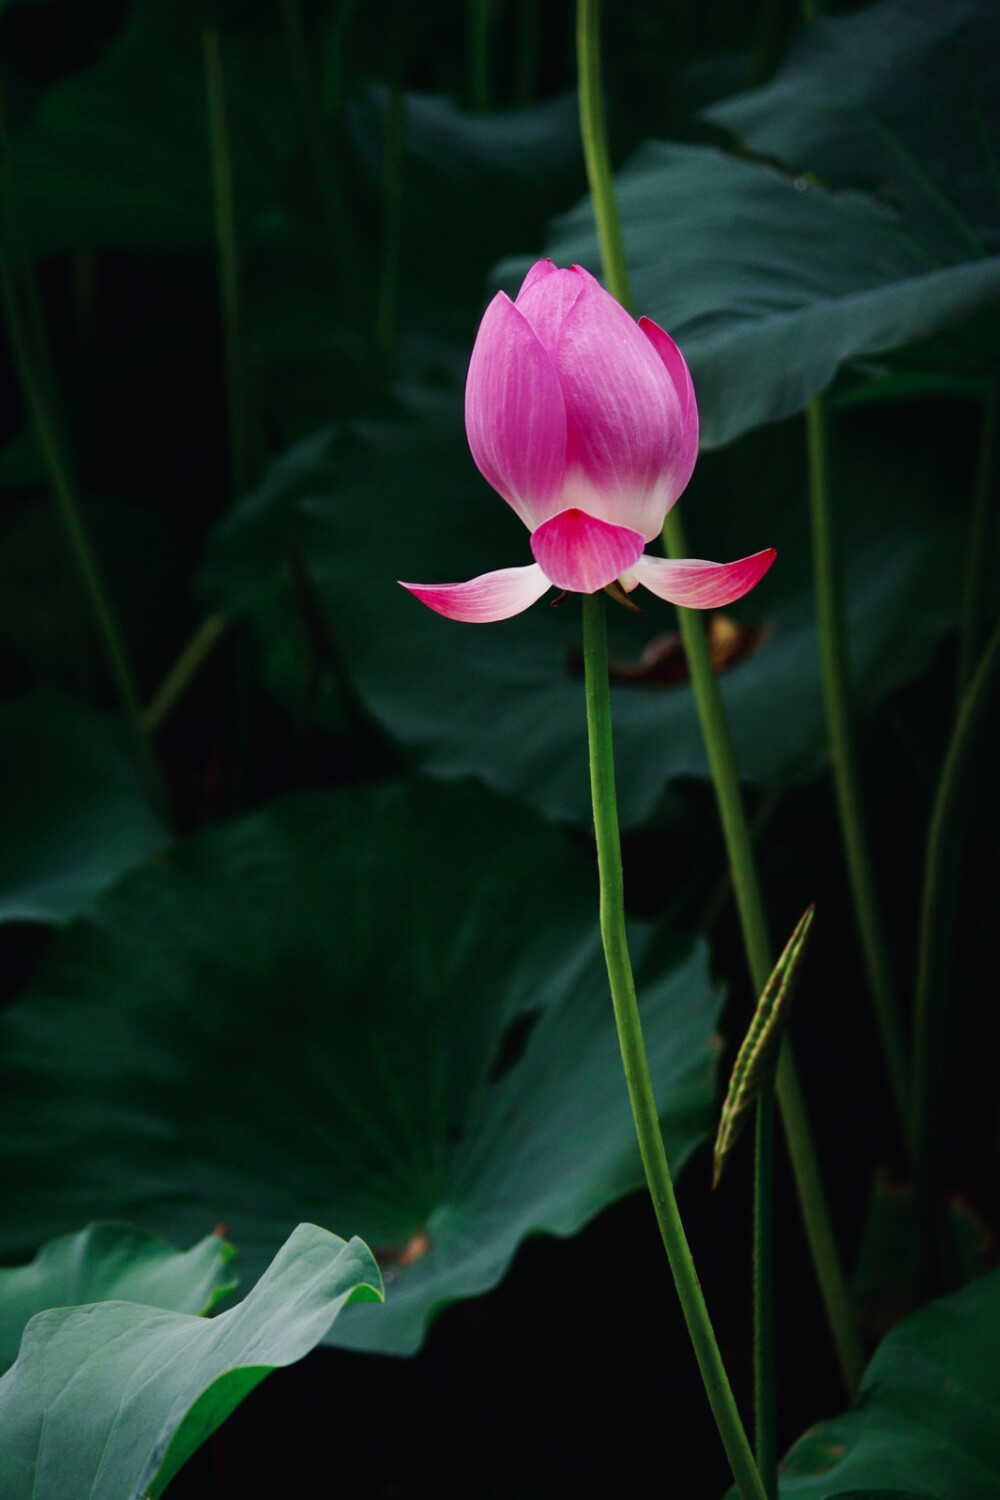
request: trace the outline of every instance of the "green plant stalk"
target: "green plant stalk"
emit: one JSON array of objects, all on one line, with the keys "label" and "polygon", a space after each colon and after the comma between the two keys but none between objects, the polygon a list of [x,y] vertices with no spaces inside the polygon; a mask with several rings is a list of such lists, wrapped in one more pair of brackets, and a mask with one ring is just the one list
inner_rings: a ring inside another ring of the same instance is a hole
[{"label": "green plant stalk", "polygon": [[388,373],[394,369],[396,355],[396,332],[402,227],[403,183],[403,160],[405,141],[405,105],[403,92],[399,84],[392,84],[389,90],[386,109],[383,160],[383,251],[376,307],[375,344],[384,371]]},{"label": "green plant stalk", "polygon": [[625,1074],[645,1173],[660,1231],[710,1405],[742,1500],[767,1500],[733,1397],[679,1215],[661,1133],[644,1044],[627,944],[619,831],[614,778],[610,696],[604,597],[599,593],[582,597],[586,697],[591,786],[600,883],[600,926]]},{"label": "green plant stalk", "polygon": [[[763,904],[742,797],[735,753],[707,638],[697,611],[676,609],[711,770],[753,988],[758,995],[763,990],[773,966]],[[851,1399],[859,1386],[864,1359],[825,1199],[819,1168],[790,1043],[787,1036],[781,1047],[776,1080],[777,1097],[807,1237],[844,1380]],[[630,312],[634,311],[608,148],[600,69],[599,0],[577,0],[578,85],[583,146],[606,282],[609,290]],[[671,558],[687,556],[682,524],[675,508],[664,519],[664,547]]]},{"label": "green plant stalk", "polygon": [[753,1234],[753,1291],[755,1438],[756,1462],[768,1500],[777,1499],[776,1373],[774,1321],[773,1212],[774,1093],[774,1070],[772,1066],[762,1083],[756,1106],[754,1163]]},{"label": "green plant stalk", "polygon": [[925,1276],[940,1282],[947,1252],[941,1247],[940,1174],[941,1139],[944,1110],[944,1075],[947,1047],[948,976],[953,970],[952,950],[957,911],[964,804],[964,783],[979,721],[1000,676],[1000,625],[998,621],[963,697],[949,743],[936,790],[929,827],[923,881],[914,1012],[914,1061],[913,1126],[918,1220],[922,1227]]},{"label": "green plant stalk", "polygon": [[220,296],[224,342],[233,494],[238,497],[250,487],[252,466],[251,426],[249,417],[243,344],[235,199],[223,64],[219,32],[209,27],[203,32],[203,47],[207,116],[219,258]]},{"label": "green plant stalk", "polygon": [[468,0],[468,51],[471,109],[476,112],[485,113],[490,109],[490,54],[491,0]]},{"label": "green plant stalk", "polygon": [[868,847],[852,718],[849,641],[842,581],[839,575],[831,496],[828,420],[824,402],[818,395],[806,407],[809,502],[814,582],[825,718],[842,840],[863,957],[892,1094],[904,1139],[911,1143],[908,1067]]},{"label": "green plant stalk", "polygon": [[993,377],[984,407],[972,520],[970,529],[960,632],[957,689],[959,707],[975,667],[980,641],[986,578],[988,573],[990,533],[996,495],[998,460],[997,426],[1000,415],[1000,377]]},{"label": "green plant stalk", "polygon": [[0,122],[0,173],[2,177],[2,221],[0,225],[0,290],[15,364],[55,500],[59,518],[112,680],[130,732],[147,795],[157,812],[164,812],[163,786],[149,740],[142,725],[142,710],[123,634],[83,517],[64,451],[50,393],[47,354],[29,265],[21,266],[21,279],[27,290],[21,297],[10,251],[21,239],[5,131]]},{"label": "green plant stalk", "polygon": [[170,714],[177,703],[230,623],[225,615],[218,613],[206,617],[169,671],[142,714],[143,727],[147,734],[155,733]]}]

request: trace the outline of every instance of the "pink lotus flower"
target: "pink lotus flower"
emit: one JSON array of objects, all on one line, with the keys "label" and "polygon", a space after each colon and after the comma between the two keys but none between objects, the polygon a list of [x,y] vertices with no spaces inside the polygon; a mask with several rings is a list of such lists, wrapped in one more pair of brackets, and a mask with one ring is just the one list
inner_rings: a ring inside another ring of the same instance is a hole
[{"label": "pink lotus flower", "polygon": [[486,623],[522,613],[551,587],[590,594],[617,582],[630,592],[639,583],[670,603],[699,608],[723,607],[751,590],[776,556],[772,548],[726,565],[691,558],[674,561],[644,554],[644,545],[659,535],[666,514],[688,484],[698,454],[698,417],[692,381],[685,361],[670,337],[646,317],[637,322],[580,265],[565,270],[544,259],[528,271],[515,302],[499,292],[484,313],[471,358],[466,387],[465,411],[468,440],[477,468],[529,527],[534,564],[490,572],[463,583],[435,585],[402,584],[431,608],[452,619]]}]

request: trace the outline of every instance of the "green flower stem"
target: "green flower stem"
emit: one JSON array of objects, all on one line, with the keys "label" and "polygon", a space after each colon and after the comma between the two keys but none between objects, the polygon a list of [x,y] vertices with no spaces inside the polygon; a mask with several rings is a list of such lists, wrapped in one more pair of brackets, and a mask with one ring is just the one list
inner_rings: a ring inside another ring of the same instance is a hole
[{"label": "green flower stem", "polygon": [[224,614],[214,614],[207,617],[198,628],[168,673],[142,714],[143,727],[147,734],[155,733],[169,715],[230,623]]},{"label": "green flower stem", "polygon": [[825,716],[842,839],[869,989],[873,1002],[892,1094],[905,1139],[909,1140],[909,1083],[907,1061],[869,853],[852,722],[849,641],[842,582],[838,572],[831,494],[828,421],[824,401],[818,396],[807,405],[806,420],[813,568]]},{"label": "green flower stem", "polygon": [[[735,753],[708,642],[698,612],[678,607],[677,616],[694,689],[719,809],[754,992],[762,992],[773,966],[763,904],[742,797]],[[832,1229],[801,1089],[788,1037],[781,1047],[776,1081],[777,1097],[806,1232],[845,1384],[852,1399],[859,1385],[864,1358]],[[607,141],[600,66],[599,0],[577,0],[578,80],[582,139],[607,287],[629,312],[634,312]],[[675,508],[666,516],[663,531],[665,549],[672,558],[687,555],[682,524]]]},{"label": "green flower stem", "polygon": [[947,1247],[942,1244],[942,1213],[940,1209],[940,1158],[944,1105],[944,1074],[947,1046],[946,1025],[953,938],[957,914],[964,803],[964,783],[981,716],[1000,675],[1000,625],[998,621],[962,699],[937,786],[928,833],[923,885],[915,1000],[913,1125],[918,1216],[923,1232],[924,1278],[931,1286],[947,1278]]},{"label": "green flower stem", "polygon": [[994,514],[1000,446],[997,442],[997,429],[1000,412],[1000,377],[993,377],[984,408],[972,521],[970,529],[959,646],[958,687],[959,704],[972,676],[980,644],[985,584],[988,570],[990,530]]},{"label": "green flower stem", "polygon": [[242,329],[235,200],[223,61],[219,32],[208,27],[202,34],[208,129],[212,170],[219,262],[220,294],[225,354],[232,484],[235,497],[242,495],[249,487],[253,465],[251,459],[252,446]]},{"label": "green flower stem", "polygon": [[774,1320],[773,1213],[774,1070],[772,1066],[762,1081],[756,1107],[754,1162],[753,1251],[755,1450],[757,1465],[768,1500],[777,1500],[776,1375]]},{"label": "green flower stem", "polygon": [[468,0],[468,48],[471,108],[474,112],[485,113],[490,109],[490,56],[491,0]]},{"label": "green flower stem", "polygon": [[82,514],[65,453],[52,397],[48,359],[30,264],[22,252],[20,267],[13,263],[23,244],[5,131],[0,120],[0,291],[13,355],[29,413],[54,496],[58,515],[108,668],[129,728],[145,789],[156,811],[164,813],[163,787],[152,749],[142,724],[141,706],[124,637]]},{"label": "green flower stem", "polygon": [[[722,696],[699,612],[679,607],[677,616],[693,685],[717,799],[752,985],[756,993],[762,992],[773,966],[762,895],[754,859],[750,831],[743,804],[737,763]],[[864,1366],[864,1356],[828,1211],[817,1158],[790,1041],[786,1035],[781,1047],[776,1078],[776,1093],[804,1225],[844,1381],[851,1399],[856,1394]],[[676,508],[668,514],[664,527],[664,544],[671,558],[688,555],[682,527]]]},{"label": "green flower stem", "polygon": [[376,307],[375,344],[384,372],[391,373],[396,361],[396,333],[402,225],[403,183],[403,160],[405,141],[405,106],[403,89],[394,82],[389,89],[386,107],[383,159],[383,249]]},{"label": "green flower stem", "polygon": [[739,1417],[679,1215],[662,1138],[644,1044],[628,950],[623,897],[623,882],[614,776],[610,696],[604,597],[601,593],[583,596],[584,659],[591,785],[600,882],[600,926],[625,1074],[644,1168],[656,1216],[710,1405],[742,1500],[767,1500]]}]

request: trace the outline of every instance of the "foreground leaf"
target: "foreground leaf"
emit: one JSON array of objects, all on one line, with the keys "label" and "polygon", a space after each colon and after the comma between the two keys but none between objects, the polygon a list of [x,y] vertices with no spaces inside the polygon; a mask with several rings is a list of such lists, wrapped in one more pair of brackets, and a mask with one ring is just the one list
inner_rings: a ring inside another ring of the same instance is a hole
[{"label": "foreground leaf", "polygon": [[29,1265],[0,1269],[0,1372],[14,1363],[24,1328],[35,1314],[47,1309],[113,1300],[132,1302],[177,1312],[204,1316],[240,1279],[227,1268],[234,1251],[218,1234],[210,1234],[187,1251],[179,1251],[163,1240],[129,1224],[95,1223],[77,1233],[63,1236],[44,1245]]},{"label": "foreground leaf", "polygon": [[0,1381],[0,1493],[8,1500],[127,1500],[139,1495],[158,1497],[188,1458],[272,1369],[297,1362],[324,1337],[342,1309],[352,1301],[380,1299],[380,1273],[366,1246],[358,1240],[345,1241],[309,1223],[298,1226],[243,1304],[210,1320],[124,1302],[106,1302],[39,1313],[28,1325],[17,1361]]},{"label": "foreground leaf", "polygon": [[0,849],[0,920],[61,922],[83,910],[90,900],[125,871],[143,862],[166,843],[167,835],[148,806],[138,773],[104,724],[66,696],[47,689],[0,705],[0,824],[5,832]]},{"label": "foreground leaf", "polygon": [[887,1336],[871,1361],[856,1409],[807,1432],[792,1448],[781,1465],[780,1500],[847,1500],[848,1495],[873,1500],[880,1495],[932,1497],[936,1500],[993,1500],[1000,1491],[1000,1368],[996,1356],[1000,1331],[1000,1272],[994,1272],[957,1293],[930,1304],[909,1317]]},{"label": "foreground leaf", "polygon": [[[850,14],[811,21],[771,84],[712,107],[707,114],[776,167],[702,146],[648,143],[619,178],[618,193],[636,307],[672,332],[693,369],[705,445],[724,443],[752,427],[798,412],[851,359],[899,347],[976,314],[1000,299],[1000,200],[995,142],[1000,138],[1000,96],[993,66],[1000,43],[1000,9],[990,0],[882,0]],[[547,250],[560,263],[579,261],[597,272],[600,260],[589,199],[555,225]],[[945,355],[945,367],[995,367],[996,323],[978,333],[966,329]],[[523,266],[500,268],[505,284],[517,279]]]},{"label": "foreground leaf", "polygon": [[[35,987],[0,1019],[0,1176],[5,1183],[0,1252],[23,1250],[88,1214],[126,1217],[183,1243],[221,1218],[240,1247],[240,1271],[250,1284],[300,1218],[361,1233],[386,1267],[386,1309],[352,1311],[330,1332],[333,1342],[394,1352],[414,1351],[435,1308],[495,1286],[525,1235],[541,1230],[567,1235],[642,1179],[596,924],[596,881],[590,864],[562,835],[515,805],[470,787],[445,789],[419,784],[300,796],[178,846],[166,861],[127,879],[57,941]],[[639,983],[652,1073],[672,1166],[678,1169],[710,1126],[718,993],[708,980],[704,947],[674,939]],[[641,961],[648,932],[634,933],[634,956]]]}]

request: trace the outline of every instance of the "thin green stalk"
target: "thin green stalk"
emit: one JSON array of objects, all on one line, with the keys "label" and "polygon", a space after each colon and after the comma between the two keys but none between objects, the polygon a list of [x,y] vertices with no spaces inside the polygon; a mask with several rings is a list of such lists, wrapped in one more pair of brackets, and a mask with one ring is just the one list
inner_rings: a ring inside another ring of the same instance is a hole
[{"label": "thin green stalk", "polygon": [[588,183],[590,188],[607,290],[630,312],[634,312],[629,275],[615,193],[608,138],[601,65],[600,36],[600,0],[578,0],[576,15],[576,39],[580,126]]},{"label": "thin green stalk", "polygon": [[219,33],[210,27],[203,32],[203,47],[208,127],[219,257],[220,297],[224,340],[231,462],[231,476],[234,494],[238,497],[249,488],[253,467],[251,456],[253,451],[243,343],[236,212],[224,71]]},{"label": "thin green stalk", "polygon": [[972,521],[970,526],[959,647],[957,686],[959,705],[975,668],[981,637],[984,593],[990,558],[990,532],[994,514],[1000,446],[997,441],[998,418],[1000,414],[1000,377],[993,377],[983,411]]},{"label": "thin green stalk", "polygon": [[129,727],[140,770],[150,800],[157,809],[163,811],[163,788],[151,747],[141,722],[141,705],[121,627],[82,515],[54,410],[44,332],[33,308],[37,306],[30,267],[27,262],[16,269],[11,260],[11,249],[22,242],[6,137],[0,122],[0,173],[2,177],[0,216],[0,290],[15,364],[56,503],[57,511],[113,683]]},{"label": "thin green stalk", "polygon": [[468,50],[471,106],[474,111],[484,113],[490,109],[490,52],[491,0],[468,0]]},{"label": "thin green stalk", "polygon": [[[373,354],[369,323],[371,299],[354,228],[347,210],[345,192],[323,113],[324,106],[333,113],[344,109],[343,62],[344,41],[357,8],[357,0],[342,0],[336,19],[329,32],[325,73],[326,97],[322,99],[310,65],[309,42],[304,28],[299,0],[279,0],[289,70],[306,151],[309,157],[330,250],[342,284],[345,305],[356,320],[362,345],[369,355]],[[390,51],[396,50],[392,30],[399,27],[394,8],[390,29]]]},{"label": "thin green stalk", "polygon": [[918,1215],[924,1230],[925,1279],[939,1282],[946,1271],[947,1251],[941,1247],[940,1179],[949,988],[959,889],[965,782],[979,721],[1000,676],[1000,625],[998,621],[962,699],[940,775],[929,825],[923,884],[915,996],[913,1122]]},{"label": "thin green stalk", "polygon": [[[717,798],[751,978],[756,994],[763,990],[773,966],[763,904],[742,797],[736,757],[706,635],[697,611],[676,609]],[[830,1220],[790,1041],[784,1039],[777,1069],[777,1096],[806,1233],[845,1384],[852,1399],[857,1389],[865,1361]],[[608,148],[600,65],[600,0],[577,0],[578,85],[584,153],[608,290],[630,311],[634,311]],[[663,530],[664,546],[671,557],[686,556],[682,524],[675,508],[666,517]]]},{"label": "thin green stalk", "polygon": [[383,160],[383,251],[376,310],[375,343],[383,369],[390,373],[396,363],[396,333],[402,224],[403,182],[403,160],[405,141],[405,107],[403,89],[395,82],[389,89],[386,108]]},{"label": "thin green stalk", "polygon": [[890,1084],[904,1139],[910,1141],[909,1082],[906,1056],[869,852],[852,720],[849,641],[842,581],[839,575],[831,493],[828,420],[824,401],[818,396],[807,405],[806,420],[813,569],[825,717],[842,840],[865,967]]},{"label": "thin green stalk", "polygon": [[757,1465],[768,1500],[777,1500],[777,1482],[775,1319],[773,1240],[774,1070],[772,1066],[762,1084],[756,1107],[754,1165],[753,1307],[754,1345],[755,1451]]},{"label": "thin green stalk", "polygon": [[[737,762],[724,705],[703,625],[697,611],[677,608],[678,621],[689,666],[719,810],[753,989],[759,993],[768,980],[773,964],[761,889],[754,860],[751,835],[743,804]],[[789,1037],[782,1042],[776,1078],[777,1099],[804,1226],[844,1382],[851,1400],[857,1392],[864,1366],[864,1356],[833,1231],[805,1104]],[[666,517],[664,544],[671,558],[687,556],[682,525],[675,509]]]},{"label": "thin green stalk", "polygon": [[679,1215],[664,1147],[642,1033],[627,945],[619,832],[614,777],[610,696],[604,597],[599,594],[583,596],[584,660],[591,784],[600,881],[600,926],[625,1073],[644,1168],[656,1216],[709,1402],[742,1500],[767,1500],[734,1400]]},{"label": "thin green stalk", "polygon": [[147,734],[155,733],[169,715],[230,623],[224,614],[214,614],[207,617],[198,628],[168,673],[142,714],[143,727]]}]

